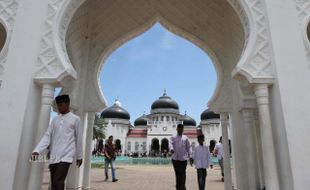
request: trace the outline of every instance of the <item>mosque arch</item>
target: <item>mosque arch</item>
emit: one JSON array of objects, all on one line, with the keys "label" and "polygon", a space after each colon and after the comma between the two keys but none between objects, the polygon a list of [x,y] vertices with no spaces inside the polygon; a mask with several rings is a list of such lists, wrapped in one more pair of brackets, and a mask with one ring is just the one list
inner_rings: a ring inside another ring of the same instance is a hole
[{"label": "mosque arch", "polygon": [[[76,80],[63,86],[70,94],[74,102],[81,103],[76,107],[84,112],[99,111],[107,105],[98,84],[98,73],[106,57],[122,44],[145,31],[158,21],[170,31],[190,41],[205,51],[211,58],[218,74],[217,86],[213,96],[208,106],[216,112],[227,113],[232,112],[232,93],[234,87],[232,78],[240,75],[246,78],[249,83],[260,81],[266,85],[272,83],[273,74],[270,68],[272,57],[266,54],[269,49],[268,34],[261,34],[267,31],[268,19],[265,14],[263,2],[258,0],[248,1],[224,0],[214,0],[200,1],[194,5],[185,1],[157,1],[134,0],[124,1],[118,0],[114,1],[98,0],[70,0],[63,2],[50,1],[51,9],[57,9],[55,16],[51,16],[48,21],[55,22],[56,26],[50,29],[53,34],[51,50],[55,50],[57,59],[63,69],[50,77],[62,82],[66,75]],[[34,79],[39,82],[41,78],[45,78],[44,72],[49,65],[41,60],[43,65]],[[91,100],[84,103],[81,98]],[[74,99],[80,94],[80,100]],[[69,91],[68,86],[75,86]]]},{"label": "mosque arch", "polygon": [[161,141],[161,152],[164,153],[168,153],[169,151],[169,142],[167,138],[163,138]]},{"label": "mosque arch", "polygon": [[[92,93],[86,96],[101,102],[96,109],[100,110],[105,103],[104,98],[101,94],[100,88],[98,84],[98,76],[105,59],[116,49],[129,40],[141,34],[158,22],[169,31],[191,42],[208,54],[212,60],[217,74],[217,84],[216,89],[210,102],[211,106],[218,104],[228,98],[223,96],[224,91],[231,90],[226,86],[230,86],[230,81],[232,69],[236,66],[245,49],[247,41],[249,30],[244,23],[248,23],[247,18],[243,16],[243,21],[241,21],[238,15],[230,4],[222,0],[215,3],[210,1],[211,7],[206,6],[206,4],[202,3],[206,9],[214,8],[219,10],[223,8],[230,13],[222,15],[213,11],[209,15],[202,12],[202,15],[197,16],[189,14],[181,15],[180,17],[191,17],[189,20],[182,22],[181,19],[171,15],[170,12],[177,10],[173,8],[171,4],[162,2],[158,7],[163,7],[167,5],[167,9],[159,8],[149,10],[146,5],[145,10],[135,11],[130,9],[136,9],[137,1],[128,3],[128,6],[120,6],[118,11],[110,16],[117,20],[116,24],[110,23],[104,16],[111,2],[101,1],[84,1],[72,17],[67,28],[63,28],[67,32],[61,31],[60,35],[66,35],[63,49],[67,51],[69,59],[74,68],[79,68],[82,61],[81,56],[78,52],[82,50],[85,44],[91,46],[87,61],[90,66],[87,72],[88,83],[87,88],[92,88],[86,91]],[[79,22],[88,22],[83,13],[93,7],[97,10],[89,14],[88,18],[92,17],[95,18],[87,27],[92,29],[87,31]],[[154,2],[137,2],[141,4],[152,5]],[[123,29],[116,32],[117,25]],[[181,10],[182,5],[178,5]],[[210,28],[206,25],[210,23]],[[241,5],[238,9],[242,10]],[[198,7],[194,7],[200,11]],[[99,6],[101,11],[98,11]]]},{"label": "mosque arch", "polygon": [[153,138],[151,142],[151,151],[155,153],[158,153],[160,148],[159,140],[157,138]]}]

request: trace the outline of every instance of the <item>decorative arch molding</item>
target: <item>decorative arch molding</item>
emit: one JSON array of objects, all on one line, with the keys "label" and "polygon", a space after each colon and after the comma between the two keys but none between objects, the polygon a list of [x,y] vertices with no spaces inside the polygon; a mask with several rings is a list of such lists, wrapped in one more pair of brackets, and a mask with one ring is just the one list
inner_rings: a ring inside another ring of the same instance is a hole
[{"label": "decorative arch molding", "polygon": [[[49,0],[47,17],[45,23],[45,28],[41,42],[41,46],[39,55],[38,60],[37,70],[34,78],[37,83],[42,83],[51,82],[55,83],[62,82],[64,78],[67,81],[72,81],[77,78],[77,74],[70,61],[66,52],[64,52],[62,46],[59,44],[64,41],[62,41],[58,38],[59,36],[57,31],[58,29],[58,24],[61,17],[61,11],[63,7],[66,7],[66,3],[70,1],[62,0]],[[62,20],[66,20],[65,16]],[[67,84],[69,82],[64,82]]]},{"label": "decorative arch molding", "polygon": [[0,1],[0,24],[3,25],[4,28],[6,32],[6,38],[3,46],[1,50],[0,51],[0,82],[2,79],[2,75],[4,71],[5,67],[6,60],[8,52],[9,43],[10,43],[11,36],[14,26],[16,14],[18,7],[19,0],[8,0],[4,1]]},{"label": "decorative arch molding", "polygon": [[[42,39],[42,45],[43,49],[39,57],[39,68],[37,74],[35,78],[38,79],[43,77],[50,76],[47,78],[52,78],[52,74],[55,77],[61,68],[64,68],[68,70],[67,74],[72,74],[75,78],[77,73],[70,71],[70,61],[67,55],[66,51],[65,40],[66,32],[68,28],[70,21],[76,11],[85,0],[73,0],[69,1],[61,0],[50,0],[49,2],[48,15],[46,23],[46,29]],[[250,30],[252,34],[254,30],[250,27],[256,28],[253,26],[256,24],[260,26],[266,27],[266,22],[264,25],[261,20],[267,20],[263,13],[265,12],[260,9],[264,8],[259,0],[245,0],[241,1],[237,0],[228,0],[228,1],[236,11],[240,18],[244,28],[246,40],[247,43],[250,39]],[[264,57],[265,61],[267,59],[266,55],[260,52],[259,53],[261,54],[256,57]],[[58,58],[58,67],[56,61],[50,61]],[[248,71],[249,75],[253,74],[252,70]],[[267,31],[261,28],[261,32],[265,32]],[[257,40],[263,41],[266,39],[262,38]],[[260,33],[259,27],[256,33]],[[263,68],[269,67],[265,65]],[[241,63],[237,65],[243,65]],[[254,65],[252,68],[256,68]],[[246,71],[248,69],[243,69]]]},{"label": "decorative arch molding", "polygon": [[[269,41],[270,36],[267,21],[265,6],[261,0],[227,0],[234,9],[239,17],[243,26],[245,37],[245,42],[243,51],[240,59],[238,63],[235,67],[232,74],[234,76],[244,76],[250,83],[261,82],[273,83],[273,75],[271,49]],[[41,42],[42,50],[39,56],[39,63],[35,78],[36,82],[56,81],[60,82],[67,76],[72,79],[76,79],[77,75],[68,57],[65,38],[72,17],[77,10],[86,0],[72,0],[68,1],[64,0],[49,0],[48,9],[48,14],[46,22],[46,28]],[[222,101],[216,103],[218,108],[225,107],[225,99],[230,97],[221,97]],[[215,99],[217,95],[215,93],[212,99]],[[210,104],[211,108],[216,105]],[[230,88],[227,86],[223,86],[223,88]]]},{"label": "decorative arch molding", "polygon": [[242,75],[251,83],[273,83],[274,79],[274,73],[272,63],[273,58],[271,53],[272,51],[270,44],[270,35],[268,25],[268,21],[266,7],[263,1],[259,0],[244,0],[239,2],[243,5],[244,9],[247,13],[249,20],[249,25],[251,33],[248,38],[247,45],[239,62],[233,71],[232,75],[238,78],[238,75]]},{"label": "decorative arch molding", "polygon": [[296,6],[297,14],[299,21],[303,37],[304,41],[305,50],[307,54],[308,64],[309,69],[310,67],[310,38],[307,34],[307,27],[309,27],[310,21],[310,1],[306,0],[295,0],[296,2]]}]

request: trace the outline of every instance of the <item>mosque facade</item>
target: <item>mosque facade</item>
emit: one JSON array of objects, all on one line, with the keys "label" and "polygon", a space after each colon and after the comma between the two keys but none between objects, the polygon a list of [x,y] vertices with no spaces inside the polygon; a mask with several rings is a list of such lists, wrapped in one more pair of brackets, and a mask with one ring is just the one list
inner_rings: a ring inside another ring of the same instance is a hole
[{"label": "mosque facade", "polygon": [[178,103],[170,97],[165,93],[152,103],[150,113],[142,115],[134,121],[133,126],[130,122],[130,115],[126,109],[122,107],[120,102],[116,100],[113,105],[103,110],[100,117],[103,118],[106,124],[106,129],[105,133],[107,137],[111,135],[114,137],[116,146],[120,154],[135,156],[166,156],[169,151],[169,140],[172,135],[176,133],[177,124],[182,123],[184,126],[184,133],[189,139],[191,146],[195,147],[197,143],[197,135],[202,132],[205,136],[207,145],[211,139],[217,141],[221,135],[221,128],[219,114],[216,114],[208,109],[203,111],[200,117],[201,121],[199,125],[197,125],[196,121],[186,113],[184,114],[180,114]]}]

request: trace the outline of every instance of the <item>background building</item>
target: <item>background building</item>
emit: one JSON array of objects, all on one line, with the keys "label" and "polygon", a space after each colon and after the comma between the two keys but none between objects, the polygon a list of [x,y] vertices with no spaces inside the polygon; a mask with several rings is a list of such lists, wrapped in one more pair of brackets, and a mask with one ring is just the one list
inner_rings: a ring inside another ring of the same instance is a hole
[{"label": "background building", "polygon": [[209,140],[218,140],[221,135],[221,129],[219,115],[208,109],[201,114],[201,121],[199,126],[197,126],[196,122],[193,118],[186,114],[180,114],[178,103],[170,97],[165,93],[152,103],[151,107],[150,114],[144,114],[135,120],[133,125],[130,124],[130,115],[126,109],[122,107],[120,102],[117,99],[113,105],[103,110],[100,117],[103,118],[107,126],[106,129],[106,137],[113,135],[116,142],[119,142],[121,146],[121,153],[126,155],[143,156],[165,156],[169,151],[169,140],[172,135],[176,133],[176,128],[178,123],[183,123],[184,127],[184,134],[189,138],[192,148],[197,144],[197,135],[201,132],[206,136],[206,144],[209,144]]}]

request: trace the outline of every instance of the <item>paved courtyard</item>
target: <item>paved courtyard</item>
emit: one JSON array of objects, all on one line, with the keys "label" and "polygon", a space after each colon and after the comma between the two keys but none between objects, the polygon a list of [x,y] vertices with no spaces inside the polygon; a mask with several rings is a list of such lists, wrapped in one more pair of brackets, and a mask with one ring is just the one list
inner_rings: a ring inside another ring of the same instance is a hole
[{"label": "paved courtyard", "polygon": [[[174,186],[175,182],[174,174],[172,166],[156,166],[152,165],[148,166],[140,165],[121,165],[117,167],[117,176],[119,181],[113,184],[110,180],[106,182],[104,180],[104,173],[102,168],[95,168],[91,169],[91,189],[94,190],[175,190]],[[212,169],[209,169],[207,179],[206,190],[224,190],[224,184],[220,180],[220,169],[216,167]],[[192,167],[187,167],[187,190],[196,190],[198,189],[197,185],[196,170]],[[46,190],[48,189],[48,185],[49,179],[48,170],[46,167],[43,185],[43,189]]]}]

